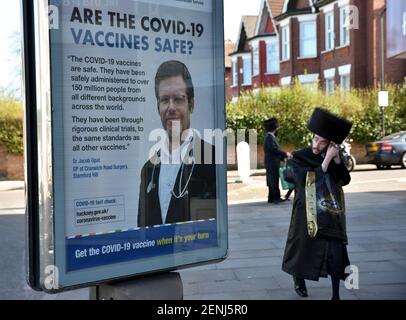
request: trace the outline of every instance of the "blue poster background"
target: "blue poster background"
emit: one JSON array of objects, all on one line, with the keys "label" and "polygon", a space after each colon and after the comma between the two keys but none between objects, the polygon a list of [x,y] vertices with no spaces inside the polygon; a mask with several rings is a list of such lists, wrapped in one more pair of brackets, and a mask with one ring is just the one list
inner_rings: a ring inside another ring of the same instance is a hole
[{"label": "blue poster background", "polygon": [[115,263],[138,259],[177,253],[217,246],[217,221],[213,219],[208,221],[200,221],[182,224],[163,225],[154,227],[142,228],[136,230],[124,231],[120,231],[112,233],[86,236],[87,237],[70,238],[66,240],[67,244],[67,272],[71,271]]}]

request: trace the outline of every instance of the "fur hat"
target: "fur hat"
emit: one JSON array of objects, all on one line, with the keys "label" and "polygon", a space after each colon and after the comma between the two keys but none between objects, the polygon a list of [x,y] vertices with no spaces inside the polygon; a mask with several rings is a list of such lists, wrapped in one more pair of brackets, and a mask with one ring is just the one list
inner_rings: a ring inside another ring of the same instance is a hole
[{"label": "fur hat", "polygon": [[269,119],[264,121],[263,124],[263,126],[267,132],[271,132],[277,129],[278,129],[279,125],[277,119],[274,117],[273,117]]},{"label": "fur hat", "polygon": [[345,119],[339,117],[325,109],[318,107],[316,107],[306,127],[312,132],[316,134],[337,144],[341,144],[345,139],[348,135],[350,131],[352,126],[351,122]]}]

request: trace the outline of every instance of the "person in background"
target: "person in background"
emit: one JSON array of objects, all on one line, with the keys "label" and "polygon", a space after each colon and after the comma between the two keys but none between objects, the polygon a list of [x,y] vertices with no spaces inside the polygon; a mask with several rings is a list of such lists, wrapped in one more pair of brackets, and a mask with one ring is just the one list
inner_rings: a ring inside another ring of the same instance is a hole
[{"label": "person in background", "polygon": [[266,136],[264,142],[265,165],[266,171],[266,175],[268,190],[268,203],[278,204],[285,200],[281,199],[279,185],[279,175],[280,161],[291,157],[291,154],[289,152],[285,152],[281,150],[277,141],[277,131],[279,126],[277,119],[273,117],[267,120],[263,124],[264,128],[266,132]]},{"label": "person in background", "polygon": [[[338,144],[342,143],[350,131],[352,124],[346,120],[338,117],[323,108],[316,108],[313,113],[307,126],[314,134],[311,146],[293,153],[292,165],[295,188],[295,194],[290,225],[283,259],[282,270],[292,275],[294,282],[294,288],[297,294],[302,297],[308,297],[305,279],[316,281],[321,277],[326,277],[330,273],[332,284],[332,300],[338,300],[340,279],[346,279],[345,268],[350,265],[347,250],[347,237],[346,232],[344,198],[341,187],[349,184],[351,178],[347,169],[340,157]],[[331,228],[330,235],[320,233],[321,221],[317,222],[316,229],[309,225],[309,212],[313,214],[315,210],[324,212],[332,216],[335,222],[339,219],[342,223]],[[316,184],[308,177],[315,176],[317,185],[329,178],[329,184],[313,194],[309,191],[309,183]],[[341,188],[341,201],[329,196],[333,184]],[[312,202],[317,204],[312,206]]]},{"label": "person in background", "polygon": [[289,189],[284,198],[285,202],[286,201],[290,200],[290,197],[291,193],[295,190],[293,189]]}]

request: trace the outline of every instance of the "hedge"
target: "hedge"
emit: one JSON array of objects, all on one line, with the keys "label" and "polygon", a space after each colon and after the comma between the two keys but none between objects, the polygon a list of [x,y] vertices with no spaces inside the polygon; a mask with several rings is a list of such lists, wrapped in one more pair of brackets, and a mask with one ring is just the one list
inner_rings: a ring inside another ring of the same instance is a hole
[{"label": "hedge", "polygon": [[[258,129],[258,142],[262,144],[265,132],[262,127],[262,122],[271,117],[276,117],[279,121],[280,126],[278,140],[285,145],[293,145],[296,149],[308,145],[312,135],[305,126],[315,106],[322,106],[335,113],[352,121],[353,125],[350,135],[355,142],[362,143],[375,140],[381,136],[381,112],[378,106],[378,89],[353,89],[349,92],[341,93],[338,87],[333,95],[327,96],[321,89],[309,89],[296,81],[292,86],[283,88],[263,88],[257,93],[245,92],[236,103],[228,103],[226,107],[227,111],[227,127],[234,130],[241,129]],[[385,110],[385,133],[390,134],[402,130],[406,130],[406,82],[402,85],[388,84],[385,89],[389,92],[389,106]]]},{"label": "hedge", "polygon": [[0,101],[0,143],[6,147],[7,152],[15,154],[23,154],[23,110],[21,102],[12,99],[6,98],[2,98]]}]

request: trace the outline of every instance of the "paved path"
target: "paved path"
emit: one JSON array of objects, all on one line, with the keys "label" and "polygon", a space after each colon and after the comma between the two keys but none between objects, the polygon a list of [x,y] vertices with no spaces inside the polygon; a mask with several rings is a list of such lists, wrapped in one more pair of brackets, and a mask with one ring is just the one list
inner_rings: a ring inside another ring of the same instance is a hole
[{"label": "paved path", "polygon": [[[236,184],[236,172],[229,172],[229,256],[224,262],[180,271],[183,282],[185,299],[300,299],[292,290],[291,277],[281,271],[282,258],[291,212],[292,200],[278,206],[265,203],[266,196],[264,171],[258,170],[249,184]],[[406,170],[399,169],[384,171],[371,170],[369,166],[360,166],[360,170],[352,173],[352,183],[346,188],[347,216],[349,243],[349,254],[351,263],[357,266],[360,273],[358,290],[346,290],[342,282],[341,297],[345,299],[406,299]],[[77,290],[56,295],[48,295],[32,291],[24,282],[24,236],[23,194],[21,190],[0,191],[0,250],[4,259],[0,259],[0,299],[88,299],[88,289]],[[322,279],[318,282],[308,282],[309,299],[330,299],[330,279]]]}]

